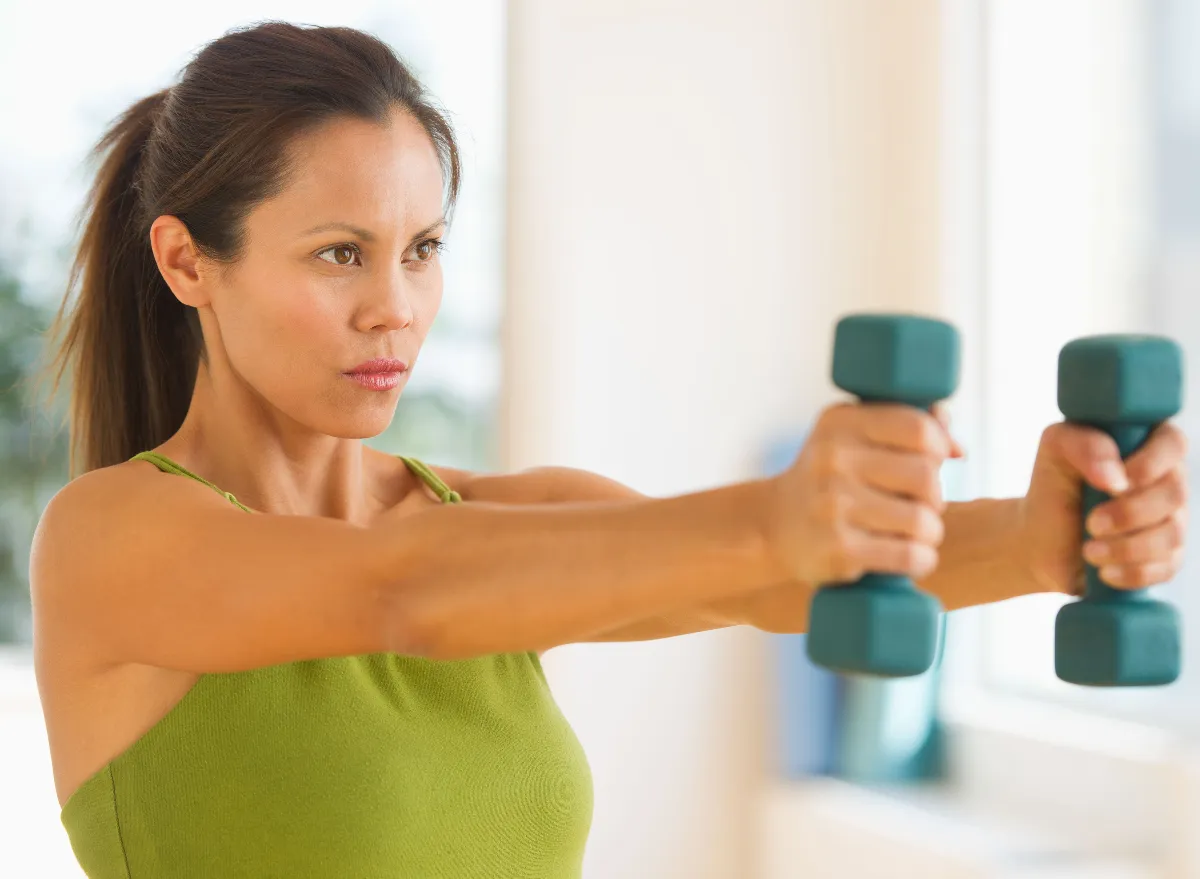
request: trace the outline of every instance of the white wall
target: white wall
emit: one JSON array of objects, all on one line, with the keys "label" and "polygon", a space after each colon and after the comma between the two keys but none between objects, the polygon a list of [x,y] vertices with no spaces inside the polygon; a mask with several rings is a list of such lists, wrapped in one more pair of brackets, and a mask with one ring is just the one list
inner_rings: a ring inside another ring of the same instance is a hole
[{"label": "white wall", "polygon": [[[503,421],[505,466],[515,468],[551,463],[591,468],[653,494],[679,493],[754,475],[763,444],[784,429],[800,427],[835,394],[827,379],[833,321],[859,308],[939,311],[938,84],[938,4],[933,0],[747,0],[734,4],[712,0],[513,0],[510,5],[509,230]],[[769,746],[766,646],[754,631],[735,631],[649,644],[578,646],[551,652],[546,664],[562,704],[588,750],[596,777],[597,809],[588,859],[588,879],[751,876],[753,823]]]}]

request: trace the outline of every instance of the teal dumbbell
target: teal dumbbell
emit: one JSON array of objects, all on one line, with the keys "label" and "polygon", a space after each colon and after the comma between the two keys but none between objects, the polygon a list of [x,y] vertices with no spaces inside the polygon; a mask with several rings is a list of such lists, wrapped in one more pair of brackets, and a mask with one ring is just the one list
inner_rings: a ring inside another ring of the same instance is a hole
[{"label": "teal dumbbell", "polygon": [[[1179,412],[1182,400],[1183,358],[1179,346],[1168,338],[1140,335],[1109,335],[1080,338],[1068,343],[1060,352],[1058,370],[1058,405],[1066,420],[1103,429],[1116,441],[1122,457],[1127,457],[1142,445],[1154,427]],[[1145,590],[1115,590],[1101,581],[1095,567],[1087,565],[1085,597],[1060,609],[1055,622],[1055,664],[1058,677],[1070,683],[1094,686],[1145,686],[1169,684],[1177,678],[1180,671],[1180,619],[1172,605],[1151,598]],[[1084,521],[1093,508],[1110,496],[1085,484],[1082,508]]]},{"label": "teal dumbbell", "polygon": [[[940,601],[919,591],[908,576],[885,573],[868,573],[854,584],[821,587],[811,603],[807,651],[812,662],[835,671],[884,677],[919,675],[933,665],[937,648]],[[957,330],[942,321],[905,314],[861,314],[841,318],[836,328],[832,371],[834,384],[865,402],[898,402],[925,409],[950,396],[958,385],[960,346]]]}]

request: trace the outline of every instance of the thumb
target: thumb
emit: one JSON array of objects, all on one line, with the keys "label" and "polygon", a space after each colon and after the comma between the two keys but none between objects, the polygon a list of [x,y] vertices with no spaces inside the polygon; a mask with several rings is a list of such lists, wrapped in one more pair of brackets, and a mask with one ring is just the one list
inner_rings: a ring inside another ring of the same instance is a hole
[{"label": "thumb", "polygon": [[1129,489],[1129,480],[1116,443],[1109,435],[1099,429],[1070,423],[1059,423],[1047,428],[1043,435],[1040,453],[1050,456],[1053,462],[1064,466],[1092,486],[1111,495],[1118,495]]}]

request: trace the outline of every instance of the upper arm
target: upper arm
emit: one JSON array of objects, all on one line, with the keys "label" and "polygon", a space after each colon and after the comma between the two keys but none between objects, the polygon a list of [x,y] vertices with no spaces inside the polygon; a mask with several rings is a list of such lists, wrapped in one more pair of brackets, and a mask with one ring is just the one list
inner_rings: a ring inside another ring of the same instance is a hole
[{"label": "upper arm", "polygon": [[511,474],[496,475],[486,474],[469,474],[463,471],[440,470],[459,482],[456,487],[464,499],[501,503],[564,503],[613,500],[617,501],[646,496],[631,487],[593,472],[567,467],[543,466]]},{"label": "upper arm", "polygon": [[[567,503],[619,501],[646,496],[620,482],[590,471],[566,467],[544,466],[509,475],[471,475],[458,471],[449,471],[451,478],[459,479],[464,500],[481,500],[500,503]],[[597,642],[643,641],[671,637],[735,625],[741,621],[719,604],[707,607],[698,607],[668,616],[657,616],[611,630],[598,633],[585,640]]]},{"label": "upper arm", "polygon": [[104,665],[134,662],[199,673],[243,670],[297,660],[384,650],[386,624],[380,611],[384,589],[366,560],[373,558],[367,530],[332,519],[245,513],[211,490],[188,480],[167,478],[138,461],[80,475],[57,493],[42,514],[33,539],[29,574],[34,605],[35,636],[72,650],[87,662]]}]

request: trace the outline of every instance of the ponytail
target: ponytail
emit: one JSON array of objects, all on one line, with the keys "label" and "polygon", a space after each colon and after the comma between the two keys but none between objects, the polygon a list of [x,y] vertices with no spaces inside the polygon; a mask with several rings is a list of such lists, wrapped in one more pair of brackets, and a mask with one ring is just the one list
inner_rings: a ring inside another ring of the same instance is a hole
[{"label": "ponytail", "polygon": [[[72,380],[70,458],[71,476],[124,461],[138,452],[161,444],[179,428],[190,404],[201,346],[195,311],[176,300],[158,270],[149,241],[149,223],[141,186],[142,159],[169,90],[160,91],[137,102],[113,122],[89,156],[102,162],[85,204],[81,239],[69,277],[68,292],[49,331],[63,336],[50,365],[55,391],[68,370]],[[79,286],[73,310],[68,312],[69,294]]]}]

